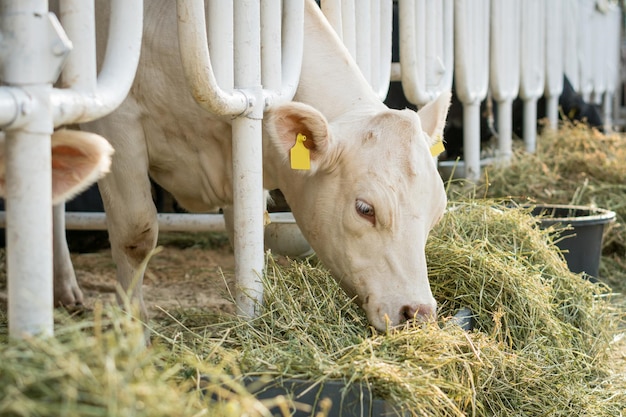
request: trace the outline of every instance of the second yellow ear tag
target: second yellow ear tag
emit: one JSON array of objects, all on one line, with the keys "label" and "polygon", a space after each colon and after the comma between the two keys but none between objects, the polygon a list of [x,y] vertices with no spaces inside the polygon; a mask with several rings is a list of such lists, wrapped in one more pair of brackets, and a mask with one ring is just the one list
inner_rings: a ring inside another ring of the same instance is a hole
[{"label": "second yellow ear tag", "polygon": [[442,153],[445,149],[442,139],[439,137],[435,144],[432,145],[430,149],[431,155],[431,156],[435,157]]},{"label": "second yellow ear tag", "polygon": [[310,165],[311,161],[310,154],[310,150],[303,145],[306,140],[306,136],[299,133],[298,132],[295,145],[291,148],[290,152],[291,168],[295,170],[310,170]]}]

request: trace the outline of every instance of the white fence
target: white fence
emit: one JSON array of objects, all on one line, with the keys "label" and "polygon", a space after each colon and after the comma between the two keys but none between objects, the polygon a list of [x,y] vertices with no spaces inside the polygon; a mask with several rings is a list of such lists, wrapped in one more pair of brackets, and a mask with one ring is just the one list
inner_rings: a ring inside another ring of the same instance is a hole
[{"label": "white fence", "polygon": [[[620,82],[621,9],[613,2],[586,0],[400,0],[400,63],[391,64],[392,0],[322,0],[321,7],[354,56],[375,91],[384,99],[390,78],[401,79],[408,100],[421,106],[452,86],[454,77],[457,93],[464,107],[464,176],[475,180],[480,175],[479,106],[489,89],[497,102],[499,141],[497,157],[506,160],[511,154],[511,101],[518,96],[525,100],[527,150],[534,151],[536,137],[534,116],[538,97],[547,95],[550,121],[556,123],[556,101],[562,89],[562,74],[566,74],[584,98],[604,103],[606,117],[611,113],[612,98]],[[40,208],[51,206],[49,137],[54,126],[88,121],[108,114],[122,101],[132,83],[141,44],[142,0],[112,0],[113,13],[106,60],[96,79],[95,67],[93,2],[84,0],[61,0],[61,24],[49,13],[47,0],[6,0],[0,3],[0,82],[0,126],[7,136],[7,257],[9,276],[9,330],[12,337],[36,333],[52,334],[52,293],[51,216]],[[237,116],[233,124],[233,154],[237,180],[234,185],[236,277],[244,291],[237,296],[243,314],[253,315],[255,302],[261,298],[259,275],[263,273],[263,215],[261,143],[260,128],[264,110],[291,98],[297,85],[302,48],[303,2],[292,0],[262,0],[207,0],[208,32],[203,0],[177,0],[178,14],[188,17],[179,23],[185,75],[208,111]],[[202,215],[160,215],[161,228],[224,230],[222,217]],[[70,228],[100,228],[105,220],[103,214],[67,215]],[[65,89],[51,88],[72,46],[64,68]],[[244,10],[253,18],[243,25],[237,17]],[[249,136],[244,147],[238,139],[245,132]]]},{"label": "white fence", "polygon": [[[478,179],[481,165],[491,161],[481,161],[480,142],[479,106],[490,91],[498,106],[498,147],[496,159],[506,161],[512,153],[511,102],[518,97],[524,101],[524,140],[527,151],[534,152],[536,145],[537,100],[544,95],[547,103],[547,116],[552,127],[558,124],[558,100],[563,88],[564,73],[585,100],[604,104],[605,126],[611,127],[613,97],[620,83],[621,9],[615,1],[597,0],[397,0],[399,8],[400,63],[392,67],[393,79],[401,80],[407,100],[419,106],[431,100],[442,91],[451,87],[453,72],[456,92],[464,107],[464,159],[460,164],[460,169],[468,179]],[[350,2],[326,0],[321,4],[341,16],[341,7]],[[359,50],[359,42],[368,43],[368,38],[349,39],[349,50]],[[388,24],[376,22],[372,29],[387,30]],[[342,32],[349,32],[344,19]],[[365,23],[351,21],[359,27]]]},{"label": "white fence", "polygon": [[207,41],[204,4],[203,0],[178,0],[178,30],[182,61],[187,80],[194,92],[194,97],[208,112],[235,117],[232,124],[233,138],[234,245],[236,255],[235,272],[237,283],[236,301],[240,313],[254,317],[256,308],[262,300],[262,276],[264,268],[263,218],[265,209],[262,179],[262,121],[264,111],[276,104],[291,100],[296,90],[301,67],[304,11],[303,3],[298,1],[267,0],[260,3],[255,0],[242,0],[231,3],[218,0],[208,1],[209,35]]},{"label": "white fence", "polygon": [[[552,127],[557,126],[558,99],[563,89],[563,75],[567,75],[576,90],[586,100],[604,104],[605,128],[611,127],[613,97],[618,87],[620,74],[620,52],[622,11],[616,2],[588,0],[565,1],[561,0],[537,0],[519,1],[491,0],[490,18],[491,42],[487,47],[490,51],[490,90],[498,104],[498,159],[508,159],[511,152],[510,101],[519,96],[524,102],[524,140],[527,151],[534,152],[536,145],[536,122],[537,100],[542,96],[546,97],[547,116]],[[480,144],[466,135],[464,142],[466,177],[473,179],[478,178],[480,171],[476,169],[476,157]],[[457,84],[466,77],[465,71],[475,71],[457,63],[454,70]],[[484,28],[484,17],[475,16],[474,27]],[[456,43],[455,49],[461,48],[461,44]],[[457,0],[457,6],[463,2]]]},{"label": "white fence", "polygon": [[[54,127],[63,124],[81,122],[104,116],[118,106],[126,95],[133,79],[139,55],[142,27],[142,1],[112,0],[113,19],[109,39],[109,46],[100,76],[96,78],[94,45],[91,45],[94,20],[87,19],[94,5],[80,0],[61,2],[61,17],[65,30],[54,15],[49,13],[47,0],[6,0],[0,3],[0,31],[2,35],[0,63],[0,125],[6,136],[6,189],[8,300],[9,335],[16,337],[34,333],[53,334],[52,247],[52,212],[41,207],[51,207],[51,159],[50,136]],[[67,89],[52,88],[66,59],[65,77]]]}]

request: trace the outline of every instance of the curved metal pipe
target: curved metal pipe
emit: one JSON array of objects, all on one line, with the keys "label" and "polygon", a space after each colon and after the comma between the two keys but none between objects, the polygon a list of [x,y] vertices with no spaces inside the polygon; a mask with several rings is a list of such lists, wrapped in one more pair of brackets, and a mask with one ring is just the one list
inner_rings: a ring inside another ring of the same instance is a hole
[{"label": "curved metal pipe", "polygon": [[294,97],[299,83],[303,53],[303,45],[304,1],[283,1],[283,24],[281,68],[282,74],[280,89],[276,91],[264,91],[265,103],[265,111],[274,105],[286,103]]},{"label": "curved metal pipe", "polygon": [[86,94],[82,91],[71,89],[54,89],[52,95],[53,114],[55,127],[65,124],[87,122],[107,115],[120,105],[127,95],[133,82],[140,54],[143,25],[143,0],[111,0],[111,26],[108,37],[106,53],[102,68],[98,76],[96,90],[93,95]]},{"label": "curved metal pipe", "polygon": [[241,91],[226,92],[219,87],[213,71],[207,45],[206,24],[203,0],[177,0],[178,32],[181,56],[184,72],[192,94],[201,107],[214,114],[235,116],[244,115],[251,111],[254,104],[253,99],[248,97]]}]

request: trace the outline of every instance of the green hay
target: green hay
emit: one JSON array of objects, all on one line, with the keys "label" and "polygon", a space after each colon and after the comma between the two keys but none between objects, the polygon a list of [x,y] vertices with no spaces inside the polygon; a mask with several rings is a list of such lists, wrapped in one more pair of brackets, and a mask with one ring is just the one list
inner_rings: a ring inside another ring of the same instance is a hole
[{"label": "green hay", "polygon": [[[307,379],[317,383],[330,379],[369,384],[377,395],[390,401],[409,415],[426,416],[495,415],[618,416],[626,403],[626,382],[623,376],[611,374],[607,357],[618,317],[603,285],[595,285],[569,272],[556,248],[550,245],[548,233],[534,227],[535,219],[523,210],[498,208],[495,202],[466,204],[449,213],[431,235],[426,249],[435,297],[440,301],[440,322],[416,327],[407,326],[380,334],[369,328],[363,314],[344,294],[324,269],[305,263],[293,263],[286,267],[279,266],[270,258],[265,279],[265,309],[260,317],[252,321],[224,319],[217,325],[207,327],[202,315],[179,315],[177,327],[169,320],[162,328],[174,350],[182,344],[204,362],[215,366],[234,361],[244,374],[269,378],[286,377]],[[475,315],[476,330],[464,332],[449,320],[460,307],[469,307]]]},{"label": "green hay", "polygon": [[[522,202],[528,200],[542,203],[587,205],[608,209],[616,212],[616,221],[607,227],[603,244],[603,255],[600,267],[600,277],[604,280],[616,291],[626,293],[626,269],[623,261],[626,257],[626,148],[626,135],[617,133],[605,135],[583,124],[575,123],[564,123],[559,130],[545,130],[538,139],[536,153],[530,154],[520,147],[516,149],[510,163],[505,166],[494,165],[486,168],[477,190],[483,190],[485,196],[498,198],[510,196]],[[453,183],[450,187],[450,195],[453,200],[482,193],[473,188]]]},{"label": "green hay", "polygon": [[[141,330],[137,324],[118,318],[114,320],[97,320],[93,329],[96,335],[89,335],[83,330],[91,324],[65,322],[65,326],[56,331],[56,338],[32,338],[22,341],[13,341],[8,345],[2,346],[0,368],[0,414],[9,416],[54,415],[79,416],[184,415],[189,406],[178,398],[177,393],[167,381],[176,368],[162,374],[156,367],[160,358],[145,349]],[[105,321],[108,329],[102,332]]]},{"label": "green hay", "polygon": [[[161,344],[146,349],[143,325],[115,307],[106,307],[103,312],[100,305],[92,318],[77,321],[59,313],[55,338],[29,338],[25,340],[12,340],[7,344],[0,346],[0,416],[124,416],[195,416],[238,417],[243,415],[256,416],[268,415],[268,407],[275,404],[288,404],[284,399],[263,402],[256,399],[228,374],[199,362],[185,349],[180,349],[175,362],[166,362],[172,352],[164,349]],[[181,377],[185,368],[192,368],[211,375],[220,381],[219,387],[204,387],[204,395],[197,389],[197,381]],[[224,399],[220,402],[207,401],[208,396],[219,395]]]}]

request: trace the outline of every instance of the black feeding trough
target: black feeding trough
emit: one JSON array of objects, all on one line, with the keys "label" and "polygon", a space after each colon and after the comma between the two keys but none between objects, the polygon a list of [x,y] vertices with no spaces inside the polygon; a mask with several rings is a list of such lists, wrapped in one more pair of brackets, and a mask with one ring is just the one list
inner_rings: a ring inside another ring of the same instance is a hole
[{"label": "black feeding trough", "polygon": [[588,276],[598,277],[599,266],[602,248],[602,242],[604,230],[604,226],[615,219],[615,213],[609,210],[585,206],[567,205],[535,205],[530,214],[538,216],[541,228],[546,228],[559,224],[568,228],[560,233],[561,239],[555,244],[562,250],[570,271],[577,273],[585,272]]}]

